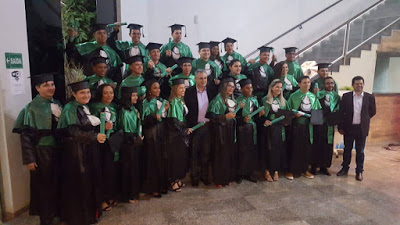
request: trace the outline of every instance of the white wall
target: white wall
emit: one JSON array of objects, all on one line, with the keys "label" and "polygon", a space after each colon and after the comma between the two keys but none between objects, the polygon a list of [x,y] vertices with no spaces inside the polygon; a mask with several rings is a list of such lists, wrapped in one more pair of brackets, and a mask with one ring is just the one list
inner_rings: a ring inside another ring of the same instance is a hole
[{"label": "white wall", "polygon": [[[29,69],[29,62],[25,10],[25,5],[23,0],[0,0],[0,28],[2,31],[0,45],[0,78],[0,108],[0,157],[2,182],[1,193],[2,211],[11,214],[25,207],[29,204],[29,173],[25,166],[22,165],[21,148],[20,150],[19,136],[11,133],[14,122],[20,111],[31,99],[30,82],[28,78],[30,76]],[[22,78],[25,82],[25,95],[11,95],[9,82],[9,79],[5,79],[7,72],[5,65],[5,52],[18,53],[22,53],[23,61],[23,76]]]},{"label": "white wall", "polygon": [[[201,41],[222,40],[228,36],[239,41],[239,52],[246,55],[257,48],[316,13],[335,2],[336,0],[223,0],[216,1],[212,0],[204,0],[200,1],[192,0],[121,0],[121,6],[120,17],[122,22],[139,23],[145,25],[145,36],[143,43],[154,42],[166,43],[171,34],[168,26],[175,23],[187,25],[188,37],[183,39],[184,43],[188,44],[197,55],[196,43]],[[311,42],[371,5],[378,0],[345,0],[304,25],[302,29],[297,29],[272,45],[282,60],[283,47],[293,46],[304,47]],[[126,28],[122,34],[122,39],[129,40]]]}]

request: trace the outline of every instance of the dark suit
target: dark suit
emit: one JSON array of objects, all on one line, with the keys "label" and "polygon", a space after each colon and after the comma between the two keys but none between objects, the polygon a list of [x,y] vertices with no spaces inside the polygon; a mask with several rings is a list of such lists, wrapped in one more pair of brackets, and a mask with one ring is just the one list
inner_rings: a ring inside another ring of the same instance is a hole
[{"label": "dark suit", "polygon": [[[207,124],[199,128],[191,134],[190,159],[191,176],[192,182],[197,182],[201,179],[208,182],[209,178],[210,154],[211,145],[210,147],[210,134],[209,123],[205,123]],[[199,110],[198,106],[197,89],[195,84],[194,86],[187,88],[184,99],[189,112],[186,116],[187,122],[190,128],[198,124],[198,116]],[[208,102],[209,104],[214,96],[208,88],[205,90],[207,91]]]},{"label": "dark suit", "polygon": [[360,124],[353,124],[354,107],[353,96],[353,92],[348,92],[343,95],[342,100],[340,104],[340,110],[342,114],[343,118],[343,122],[339,126],[339,130],[343,130],[344,134],[344,151],[342,167],[348,171],[351,160],[351,153],[353,146],[353,142],[355,142],[356,154],[356,165],[357,163],[356,173],[360,173],[363,172],[364,156],[364,150],[366,139],[368,135],[369,131],[370,119],[376,114],[376,110],[375,99],[373,95],[365,92],[362,101],[362,106],[360,116],[361,119]]}]

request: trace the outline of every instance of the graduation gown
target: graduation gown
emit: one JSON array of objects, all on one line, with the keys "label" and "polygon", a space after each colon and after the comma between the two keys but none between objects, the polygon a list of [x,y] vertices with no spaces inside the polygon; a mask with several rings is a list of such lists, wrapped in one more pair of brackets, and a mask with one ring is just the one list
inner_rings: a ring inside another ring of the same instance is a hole
[{"label": "graduation gown", "polygon": [[214,79],[215,80],[217,80],[221,78],[222,72],[221,68],[213,61],[209,60],[205,61],[200,58],[199,58],[192,61],[192,74],[195,74],[196,69],[202,69],[206,71],[207,75],[207,88],[212,91],[213,95],[217,94],[219,85],[215,85]]},{"label": "graduation gown", "polygon": [[[114,31],[110,33],[110,36],[107,41],[108,45],[117,53],[122,60],[122,61],[126,62],[127,59],[133,56],[140,55],[144,57],[144,63],[148,62],[150,59],[148,52],[145,45],[142,42],[138,43],[134,43],[131,41],[123,41],[117,40],[118,38],[117,37],[118,31]],[[125,65],[125,70],[123,78],[124,78],[130,75],[131,73],[130,69],[128,64]]]},{"label": "graduation gown", "polygon": [[277,118],[276,115],[279,109],[286,110],[286,103],[283,107],[278,98],[274,98],[271,104],[267,103],[267,97],[263,97],[262,101],[264,108],[265,115],[260,118],[260,127],[261,137],[259,144],[259,153],[260,165],[262,170],[268,170],[273,173],[273,172],[282,170],[287,169],[287,159],[286,140],[286,136],[285,129],[284,125],[277,123],[266,127],[262,124],[267,120],[271,121]]},{"label": "graduation gown", "polygon": [[270,82],[272,81],[274,75],[274,71],[271,66],[267,64],[261,65],[259,61],[249,66],[248,71],[248,76],[252,81],[253,90],[254,94],[257,98],[259,101],[267,94]]},{"label": "graduation gown", "polygon": [[163,120],[167,114],[164,109],[161,116],[161,121],[157,121],[156,115],[159,109],[161,108],[163,99],[160,98],[156,99],[156,98],[149,100],[146,98],[143,102],[143,133],[145,138],[144,141],[144,149],[146,149],[143,153],[143,176],[142,191],[146,193],[160,192],[166,190],[167,190],[168,184],[166,169],[166,161],[164,144],[166,132],[165,122]]},{"label": "graduation gown", "polygon": [[50,225],[54,217],[58,215],[59,199],[59,181],[60,176],[58,158],[59,160],[59,149],[57,146],[55,138],[55,130],[58,118],[61,111],[61,105],[58,101],[45,99],[37,95],[20,113],[14,125],[13,132],[20,134],[23,162],[24,166],[35,162],[38,166],[35,171],[30,171],[30,198],[29,215],[39,215],[42,223]]},{"label": "graduation gown", "polygon": [[298,83],[295,78],[291,75],[286,75],[285,77],[281,77],[281,80],[283,84],[282,91],[283,89],[283,95],[286,100],[288,100],[290,96],[293,92],[297,91],[299,87],[298,88]]},{"label": "graduation gown", "polygon": [[258,101],[256,97],[245,97],[242,95],[235,99],[238,105],[244,103],[244,107],[237,112],[237,129],[238,151],[238,176],[251,176],[255,170],[257,166],[257,148],[256,150],[257,142],[257,128],[256,124],[254,120],[259,116],[257,115],[253,116],[249,122],[247,123],[244,122],[244,117],[248,115],[254,111],[259,107]]},{"label": "graduation gown", "polygon": [[66,51],[68,58],[68,60],[78,66],[78,65],[83,66],[85,75],[88,76],[92,75],[93,73],[91,62],[92,57],[99,57],[99,56],[96,50],[100,47],[103,51],[101,57],[108,58],[107,63],[108,68],[106,76],[119,84],[122,80],[122,76],[120,68],[123,64],[122,60],[117,53],[108,44],[113,38],[109,37],[106,45],[101,46],[95,41],[91,42],[87,42],[79,44],[75,44],[74,42],[68,42],[66,45]]},{"label": "graduation gown", "polygon": [[167,138],[165,142],[166,153],[167,157],[167,174],[169,182],[173,182],[177,180],[183,179],[188,171],[189,161],[189,154],[188,150],[189,142],[189,137],[187,134],[188,129],[184,118],[187,114],[188,110],[186,106],[180,98],[175,98],[170,101],[170,105],[168,111],[168,115],[166,119],[167,129]]},{"label": "graduation gown", "polygon": [[122,108],[119,110],[117,119],[118,125],[117,124],[118,130],[122,130],[124,134],[124,140],[119,152],[119,159],[121,166],[121,193],[123,201],[138,199],[141,186],[141,174],[142,162],[141,164],[142,145],[141,147],[142,142],[139,136],[141,133],[141,123],[139,111],[133,106],[128,109]]},{"label": "graduation gown", "polygon": [[212,164],[212,172],[213,182],[217,185],[225,185],[233,181],[236,177],[236,166],[235,162],[236,144],[236,119],[226,119],[225,114],[234,111],[236,107],[236,102],[229,98],[225,102],[219,93],[210,103],[207,112],[206,117],[210,119],[211,123],[211,132],[212,154],[211,158]]},{"label": "graduation gown", "polygon": [[223,72],[227,74],[228,72],[229,74],[229,67],[230,61],[234,59],[238,59],[241,63],[242,69],[242,73],[246,73],[247,67],[247,62],[245,58],[239,53],[234,51],[233,53],[229,55],[227,52],[224,56],[221,57],[221,58],[224,63],[224,67]]},{"label": "graduation gown", "polygon": [[[293,119],[292,124],[291,133],[291,139],[292,143],[289,161],[289,169],[293,174],[298,175],[307,171],[308,166],[311,162],[311,148],[313,141],[313,127],[310,123],[310,119],[303,116]],[[299,89],[290,96],[287,102],[288,109],[293,110],[297,110],[306,113],[310,114],[312,110],[316,110],[321,109],[321,106],[315,95],[308,91],[306,94],[302,93],[300,89]]]},{"label": "graduation gown", "polygon": [[312,158],[312,162],[313,166],[318,167],[325,168],[329,168],[331,165],[333,151],[334,131],[334,126],[327,126],[327,116],[332,112],[339,111],[339,104],[340,98],[338,94],[334,91],[330,92],[323,91],[318,91],[317,96],[318,100],[321,104],[324,116],[324,125],[314,125],[314,136]]},{"label": "graduation gown", "polygon": [[295,78],[297,82],[300,82],[300,78],[304,75],[301,67],[297,61],[294,61],[290,62],[286,61],[287,64],[289,69],[288,74],[290,74]]},{"label": "graduation gown", "polygon": [[109,84],[113,83],[116,84],[114,81],[107,77],[106,76],[104,77],[96,76],[98,75],[94,74],[93,75],[85,77],[85,80],[88,80],[89,82],[91,94],[91,99],[95,99],[96,97],[97,88],[101,85],[104,84]]},{"label": "graduation gown", "polygon": [[[65,105],[63,110],[57,127],[57,131],[62,138],[62,148],[61,161],[63,176],[61,187],[61,214],[63,219],[70,225],[82,225],[91,224],[96,222],[96,217],[102,215],[101,204],[104,198],[102,190],[103,185],[102,181],[101,158],[99,144],[97,141],[98,128],[97,124],[93,125],[90,119],[94,120],[90,114],[88,106],[80,104],[75,100]],[[98,122],[101,121],[97,118]]]},{"label": "graduation gown", "polygon": [[[110,146],[108,139],[103,144],[99,144],[100,151],[101,155],[101,160],[102,174],[104,199],[104,201],[114,200],[118,199],[120,191],[120,184],[119,186],[120,178],[120,169],[118,161],[114,161],[115,153],[111,151]],[[109,105],[97,102],[89,105],[91,111],[93,115],[100,118],[100,113],[105,112],[106,120],[113,123],[113,129],[106,131],[106,135],[110,136],[114,135],[116,129],[117,123],[116,119],[117,115],[117,106],[114,102]]]},{"label": "graduation gown", "polygon": [[[173,65],[178,64],[178,59],[181,57],[193,57],[192,53],[190,49],[187,45],[182,42],[177,43],[177,44],[172,41],[168,43],[163,45],[160,52],[161,56],[160,61],[168,67],[172,67]],[[176,68],[173,73],[173,75],[181,73],[183,71],[179,68]],[[166,52],[167,50],[171,50],[172,51],[172,55],[170,57],[166,56]]]},{"label": "graduation gown", "polygon": [[221,74],[223,70],[225,65],[222,59],[221,58],[221,57],[218,58],[210,57],[211,62],[212,61],[220,68],[221,72]]}]

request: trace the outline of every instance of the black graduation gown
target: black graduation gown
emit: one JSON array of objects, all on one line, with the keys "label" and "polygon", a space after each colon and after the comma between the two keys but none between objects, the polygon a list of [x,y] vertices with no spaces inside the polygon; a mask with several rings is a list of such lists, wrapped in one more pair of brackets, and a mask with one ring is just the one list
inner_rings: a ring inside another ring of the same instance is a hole
[{"label": "black graduation gown", "polygon": [[169,182],[173,182],[177,180],[183,179],[188,171],[189,165],[189,154],[188,150],[189,142],[189,137],[187,134],[186,122],[180,122],[175,117],[169,117],[165,119],[167,126],[167,135],[165,143],[166,154],[167,158],[167,164],[166,164],[168,180]]},{"label": "black graduation gown", "polygon": [[[255,170],[257,166],[257,149],[253,139],[254,130],[253,128],[253,124],[244,122],[241,109],[237,114],[237,163],[237,176],[251,176]],[[254,111],[257,108],[253,106]],[[256,115],[252,118],[255,119]]]},{"label": "black graduation gown", "polygon": [[[312,148],[312,165],[315,167],[325,168],[329,168],[331,166],[333,150],[333,143],[331,144],[328,143],[328,135],[327,137],[328,130],[328,126],[325,122],[323,125],[314,125],[314,130],[313,134],[314,136]],[[330,113],[330,109],[329,107],[325,105],[324,100],[325,99],[319,99],[323,112],[325,118]]]},{"label": "black graduation gown", "polygon": [[[268,169],[272,173],[276,171],[279,171],[287,169],[287,155],[286,142],[282,140],[282,129],[285,129],[284,125],[278,123],[267,127],[262,126],[268,118],[266,117],[260,117],[260,123],[261,138],[259,142],[259,152],[260,166],[263,171]],[[275,114],[271,108],[270,114]]]},{"label": "black graduation gown", "polygon": [[213,182],[217,185],[225,185],[233,181],[236,177],[236,172],[234,158],[237,147],[235,141],[235,130],[236,122],[234,119],[226,120],[225,115],[217,115],[211,112],[207,112],[206,117],[211,120],[211,143],[213,143],[211,151],[212,170]]},{"label": "black graduation gown", "polygon": [[[52,224],[53,218],[59,215],[59,184],[60,180],[59,163],[59,148],[55,146],[41,146],[37,145],[37,141],[42,137],[54,134],[54,131],[46,130],[38,130],[30,128],[19,130],[13,130],[13,132],[20,133],[20,137],[23,159],[23,164],[26,165],[35,162],[38,166],[35,171],[30,171],[30,196],[29,215],[36,215],[40,216],[40,221],[45,224]],[[56,126],[57,123],[54,119],[53,115],[52,121],[53,130]]]},{"label": "black graduation gown", "polygon": [[91,125],[71,125],[62,129],[62,135],[63,147],[61,159],[63,176],[62,185],[62,196],[61,213],[64,220],[70,225],[83,225],[95,223],[97,217],[102,215],[101,204],[103,200],[102,183],[101,156],[98,142],[97,141],[97,133]]},{"label": "black graduation gown", "polygon": [[144,118],[143,125],[143,133],[145,137],[144,142],[144,149],[146,149],[143,153],[143,176],[142,191],[146,193],[160,192],[167,190],[168,184],[166,169],[166,165],[165,150],[164,145],[165,125],[164,121],[158,122],[155,114],[150,114]]}]

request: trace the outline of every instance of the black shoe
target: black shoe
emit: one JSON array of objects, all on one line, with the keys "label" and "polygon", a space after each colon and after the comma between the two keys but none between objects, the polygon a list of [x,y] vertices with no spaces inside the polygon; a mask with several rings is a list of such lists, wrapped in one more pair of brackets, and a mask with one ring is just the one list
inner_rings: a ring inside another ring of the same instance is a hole
[{"label": "black shoe", "polygon": [[198,187],[199,185],[199,181],[197,180],[191,180],[191,183],[192,187]]},{"label": "black shoe", "polygon": [[311,167],[310,173],[314,175],[317,175],[317,171],[316,167]]},{"label": "black shoe", "polygon": [[242,177],[238,177],[236,180],[237,185],[238,184],[242,183],[243,179]]},{"label": "black shoe", "polygon": [[356,173],[356,177],[355,177],[357,181],[362,181],[363,179],[362,173]]},{"label": "black shoe", "polygon": [[253,176],[250,176],[246,177],[246,180],[250,181],[254,183],[257,183],[257,179]]},{"label": "black shoe", "polygon": [[153,192],[152,196],[155,198],[160,198],[163,196],[159,193],[155,194]]},{"label": "black shoe", "polygon": [[330,172],[325,168],[321,168],[319,172],[319,173],[324,175],[331,176]]},{"label": "black shoe", "polygon": [[205,184],[203,185],[208,186],[212,183],[208,180],[210,179],[201,179],[201,181]]},{"label": "black shoe", "polygon": [[347,176],[348,174],[348,169],[342,168],[337,174],[337,176]]}]

